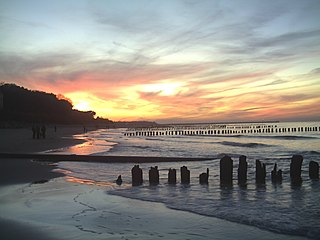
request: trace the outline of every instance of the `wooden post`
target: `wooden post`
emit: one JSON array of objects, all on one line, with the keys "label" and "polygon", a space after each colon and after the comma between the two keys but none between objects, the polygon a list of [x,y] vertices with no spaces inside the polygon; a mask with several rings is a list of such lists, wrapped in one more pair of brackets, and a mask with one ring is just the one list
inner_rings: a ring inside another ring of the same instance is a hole
[{"label": "wooden post", "polygon": [[301,175],[301,168],[303,160],[303,157],[300,155],[293,155],[292,160],[291,158],[290,171],[290,175],[292,184],[297,185],[301,184],[302,180]]},{"label": "wooden post", "polygon": [[190,182],[190,171],[186,168],[188,167],[184,166],[183,167],[182,166],[180,170],[181,172],[181,183],[184,184],[189,184]]},{"label": "wooden post", "polygon": [[271,179],[273,183],[281,183],[282,181],[282,170],[277,170],[277,163],[275,163],[274,166],[274,168],[271,173]]},{"label": "wooden post", "polygon": [[132,175],[132,185],[135,186],[141,185],[143,182],[143,173],[141,168],[139,168],[139,165],[135,165],[132,169],[131,171]]},{"label": "wooden post", "polygon": [[157,166],[153,167],[151,167],[149,171],[149,184],[151,185],[155,185],[159,184],[159,171]]},{"label": "wooden post", "polygon": [[171,184],[176,184],[176,169],[171,169],[170,167],[168,174],[168,183]]},{"label": "wooden post", "polygon": [[238,176],[238,184],[240,184],[241,185],[246,183],[247,179],[247,165],[248,165],[246,160],[246,156],[242,155],[239,158]]},{"label": "wooden post", "polygon": [[266,171],[266,167],[264,163],[262,163],[258,160],[256,160],[256,183],[259,184],[265,184]]},{"label": "wooden post", "polygon": [[224,185],[224,184],[229,185],[233,184],[232,183],[233,167],[233,160],[228,156],[224,156],[220,161],[220,183]]},{"label": "wooden post", "polygon": [[309,175],[310,179],[315,180],[319,179],[319,165],[318,163],[314,161],[310,161],[309,166]]},{"label": "wooden post", "polygon": [[202,184],[208,184],[209,172],[209,168],[207,168],[207,172],[205,173],[201,173],[199,176],[199,183]]}]

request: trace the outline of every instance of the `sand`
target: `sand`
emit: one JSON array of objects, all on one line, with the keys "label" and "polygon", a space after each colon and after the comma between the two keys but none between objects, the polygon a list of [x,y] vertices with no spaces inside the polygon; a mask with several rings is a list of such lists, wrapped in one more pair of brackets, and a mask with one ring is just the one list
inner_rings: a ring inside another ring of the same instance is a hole
[{"label": "sand", "polygon": [[[0,239],[116,239],[305,239],[303,238],[277,234],[253,227],[182,211],[169,209],[160,203],[148,202],[120,197],[107,194],[114,186],[105,186],[87,185],[68,181],[58,173],[52,171],[56,166],[46,163],[37,163],[27,159],[8,159],[0,158]],[[10,147],[15,144],[17,152],[45,151],[56,147],[60,148],[64,144],[78,143],[69,138],[70,141],[65,141],[60,138],[69,135],[49,135],[48,140],[33,140],[27,130],[6,130],[6,136],[1,136],[1,151],[10,152],[15,152],[15,148]],[[20,136],[18,141],[15,136]],[[21,145],[17,144],[17,140]]]},{"label": "sand", "polygon": [[61,127],[57,127],[57,131],[55,132],[53,127],[47,127],[46,135],[46,139],[33,139],[31,127],[30,129],[20,128],[22,129],[0,129],[0,153],[33,153],[47,151],[52,149],[56,149],[74,145],[79,144],[85,141],[82,139],[73,138],[72,135],[83,133],[83,128],[79,126],[73,127],[59,126]]}]

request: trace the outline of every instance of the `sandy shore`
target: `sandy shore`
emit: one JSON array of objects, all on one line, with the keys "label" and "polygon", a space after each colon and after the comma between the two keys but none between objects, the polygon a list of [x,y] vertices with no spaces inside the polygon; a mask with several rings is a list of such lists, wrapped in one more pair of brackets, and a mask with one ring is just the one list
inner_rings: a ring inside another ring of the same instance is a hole
[{"label": "sandy shore", "polygon": [[[53,127],[47,127],[46,135],[46,139],[33,139],[32,130],[23,128],[17,129],[0,129],[0,152],[5,153],[34,153],[76,145],[85,142],[81,139],[76,139],[72,137],[75,134],[82,133],[83,128],[79,127],[66,127],[57,127],[56,132]],[[50,163],[45,163],[34,162],[30,159],[14,159],[0,158],[0,194],[2,194],[5,189],[14,189],[17,184],[45,183],[51,179],[64,176],[62,173],[52,171],[56,167]],[[11,215],[12,219],[10,221],[10,217],[5,218],[1,212],[0,217],[0,239],[36,239],[34,240],[47,239],[49,240],[58,238],[52,238],[44,231],[35,226],[30,225],[30,224],[26,218],[25,221],[19,221],[15,215],[16,211],[13,210]],[[1,205],[5,207],[7,202],[2,198],[0,198]]]},{"label": "sandy shore", "polygon": [[[13,153],[11,154],[27,153],[31,154],[48,150],[61,148],[79,144],[85,141],[82,139],[75,139],[72,135],[82,133],[83,129],[79,127],[58,127],[55,132],[53,127],[47,127],[46,139],[32,139],[32,130],[23,128],[17,129],[0,129],[0,153]],[[53,172],[54,166],[44,162],[40,163],[31,161],[34,159],[32,158],[25,159],[19,158],[7,158],[4,156],[0,157],[0,185],[16,184],[21,183],[31,183],[37,181],[46,181],[55,177],[64,176],[61,173]]]},{"label": "sandy shore", "polygon": [[0,152],[5,153],[34,153],[39,152],[71,146],[85,142],[84,140],[72,138],[73,135],[83,133],[83,128],[79,126],[73,127],[68,127],[63,126],[57,127],[57,131],[55,132],[53,127],[47,127],[46,135],[46,139],[32,139],[32,130],[23,128],[19,129],[0,129]]}]

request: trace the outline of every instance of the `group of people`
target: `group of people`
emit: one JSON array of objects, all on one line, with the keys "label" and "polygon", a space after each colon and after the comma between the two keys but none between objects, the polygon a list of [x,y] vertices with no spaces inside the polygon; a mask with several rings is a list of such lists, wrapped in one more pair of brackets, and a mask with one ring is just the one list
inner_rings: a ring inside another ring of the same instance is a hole
[{"label": "group of people", "polygon": [[33,125],[32,127],[33,139],[38,139],[42,138],[45,139],[46,137],[46,129],[45,125],[42,125],[41,127],[38,125]]}]

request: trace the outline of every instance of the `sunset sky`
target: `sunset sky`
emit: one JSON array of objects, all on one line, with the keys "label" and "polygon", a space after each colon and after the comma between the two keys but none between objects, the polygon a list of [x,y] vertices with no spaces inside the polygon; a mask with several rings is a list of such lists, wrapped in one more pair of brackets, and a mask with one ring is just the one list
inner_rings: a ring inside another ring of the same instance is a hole
[{"label": "sunset sky", "polygon": [[0,82],[14,83],[30,89],[61,94],[72,100],[75,108],[81,110],[94,110],[98,116],[120,121],[137,120],[150,120],[160,122],[207,122],[230,121],[281,120],[320,120],[320,0],[285,0],[269,1],[247,0],[180,0],[57,0],[53,1],[45,0],[0,0]]}]

